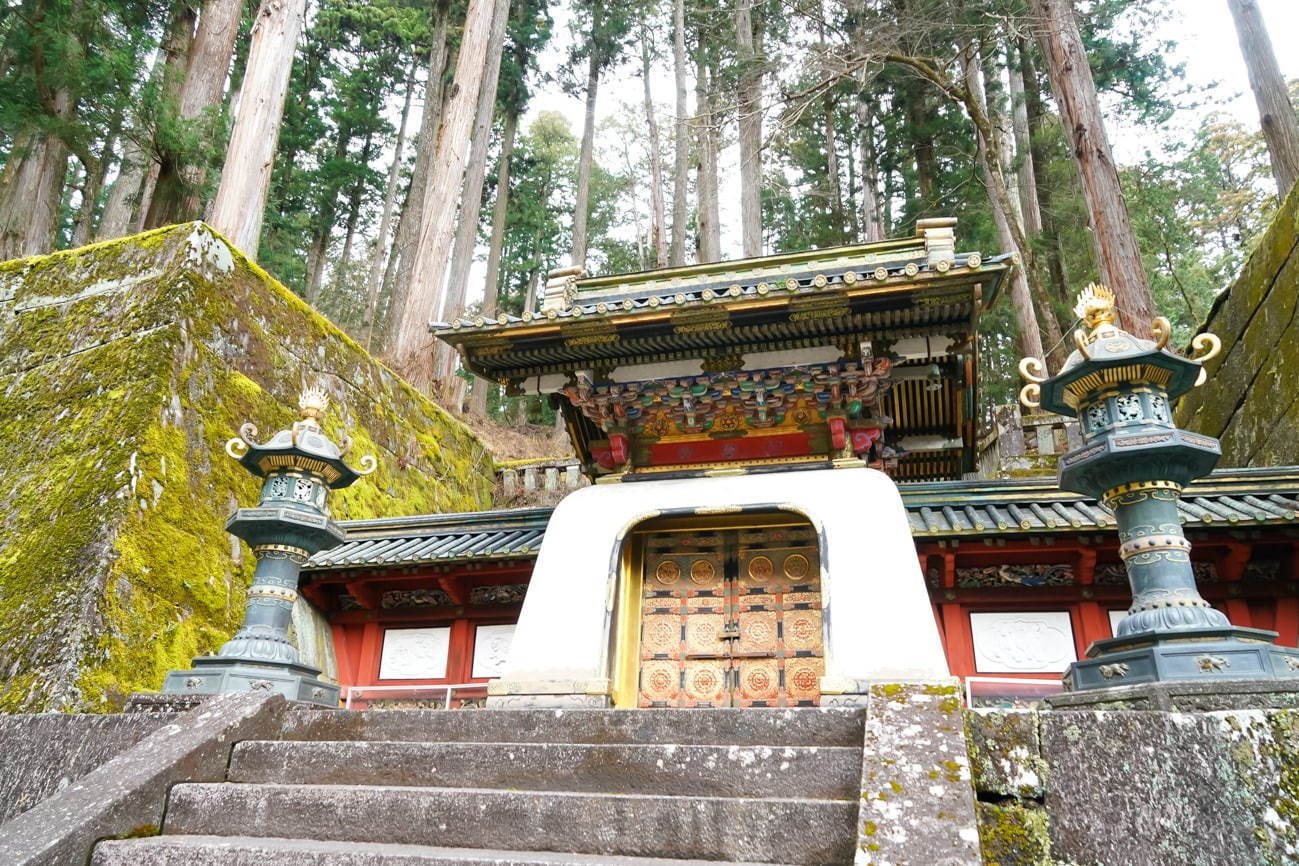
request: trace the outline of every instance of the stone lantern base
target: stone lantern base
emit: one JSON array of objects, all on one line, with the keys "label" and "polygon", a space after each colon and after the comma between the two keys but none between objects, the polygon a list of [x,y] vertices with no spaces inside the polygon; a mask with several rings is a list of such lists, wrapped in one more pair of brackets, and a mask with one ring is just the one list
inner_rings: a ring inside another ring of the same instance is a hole
[{"label": "stone lantern base", "polygon": [[1196,710],[1265,707],[1299,707],[1299,649],[1274,645],[1277,632],[1229,626],[1172,632],[1143,632],[1095,642],[1088,650],[1088,658],[1074,663],[1064,675],[1066,693],[1047,698],[1053,708],[1088,709],[1122,708]]},{"label": "stone lantern base", "polygon": [[1299,709],[1299,683],[1292,679],[1261,680],[1257,679],[1220,679],[1211,681],[1169,681],[1103,688],[1082,692],[1067,692],[1046,697],[1045,702],[1051,710],[1148,710],[1174,712],[1207,712],[1256,709]]},{"label": "stone lantern base", "polygon": [[289,700],[332,708],[338,708],[341,686],[318,679],[321,671],[308,665],[287,663],[263,664],[218,656],[206,656],[193,659],[193,669],[169,671],[164,681],[162,693],[173,695],[209,695],[240,691],[266,691],[280,694]]}]

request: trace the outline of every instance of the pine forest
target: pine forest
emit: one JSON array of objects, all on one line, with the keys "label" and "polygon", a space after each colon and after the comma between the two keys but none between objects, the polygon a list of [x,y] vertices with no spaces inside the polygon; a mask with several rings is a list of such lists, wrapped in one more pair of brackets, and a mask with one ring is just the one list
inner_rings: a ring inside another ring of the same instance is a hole
[{"label": "pine forest", "polygon": [[[555,419],[550,407],[472,380],[429,332],[429,323],[534,310],[549,270],[579,264],[592,274],[634,271],[908,236],[922,217],[956,216],[960,248],[1019,256],[1009,298],[983,319],[984,405],[1012,401],[1015,361],[1024,354],[1062,358],[1075,321],[1070,298],[1092,279],[1114,287],[1128,328],[1139,333],[1155,308],[1172,318],[1175,341],[1185,343],[1244,260],[1299,171],[1299,123],[1255,0],[1203,0],[1229,7],[1237,32],[1222,34],[1222,62],[1244,64],[1260,119],[1249,123],[1212,110],[1213,94],[1189,86],[1160,26],[1180,5],[1153,0],[407,0],[6,0],[0,6],[0,260],[70,248],[187,220],[204,220],[410,381],[480,424],[545,432]],[[1169,122],[1190,106],[1202,120],[1183,134]]]}]

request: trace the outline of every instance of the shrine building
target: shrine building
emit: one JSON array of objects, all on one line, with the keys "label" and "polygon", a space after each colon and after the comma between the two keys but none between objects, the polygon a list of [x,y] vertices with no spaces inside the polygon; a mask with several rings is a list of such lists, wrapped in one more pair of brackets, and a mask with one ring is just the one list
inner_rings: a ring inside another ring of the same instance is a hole
[{"label": "shrine building", "polygon": [[[595,483],[569,494],[557,506],[348,522],[346,542],[313,556],[302,575],[301,593],[331,624],[339,684],[362,706],[425,698],[508,707],[850,706],[862,702],[871,682],[966,681],[972,694],[1011,701],[1058,689],[1059,675],[1095,641],[1111,637],[1131,598],[1109,508],[1058,488],[1054,477],[1001,479],[978,436],[978,319],[1003,290],[1012,261],[955,249],[953,219],[921,220],[915,238],[591,279],[574,270],[553,273],[539,313],[457,322],[438,331],[472,372],[519,394],[548,395],[562,415],[583,472]],[[1218,471],[1188,487],[1179,505],[1202,594],[1235,624],[1273,630],[1287,646],[1299,640],[1299,600],[1295,589],[1299,468]],[[1042,440],[1039,453],[1063,450]]]}]

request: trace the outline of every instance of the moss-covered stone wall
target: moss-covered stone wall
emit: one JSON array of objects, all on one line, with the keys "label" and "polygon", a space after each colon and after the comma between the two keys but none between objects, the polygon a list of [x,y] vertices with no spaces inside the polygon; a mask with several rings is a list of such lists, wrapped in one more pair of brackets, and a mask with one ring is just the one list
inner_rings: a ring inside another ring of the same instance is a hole
[{"label": "moss-covered stone wall", "polygon": [[1176,414],[1179,425],[1222,439],[1222,466],[1294,465],[1299,462],[1299,304],[1299,187],[1292,191],[1234,284],[1218,298],[1202,330],[1218,334],[1224,345],[1220,356],[1205,363],[1210,380],[1180,399]]},{"label": "moss-covered stone wall", "polygon": [[989,866],[1121,866],[1153,864],[1285,866],[1299,862],[1299,710],[1275,709],[1189,713],[1145,711],[966,711],[983,862]]},{"label": "moss-covered stone wall", "polygon": [[325,428],[335,438],[352,435],[356,454],[373,453],[380,460],[377,472],[332,498],[336,519],[472,510],[489,507],[493,481],[491,457],[473,435],[202,224],[196,222],[53,255],[0,263],[0,659],[0,711],[107,710],[120,706],[129,691],[158,689],[164,673],[218,647],[238,625],[252,562],[222,524],[234,507],[256,501],[256,481],[223,453],[223,444],[245,420],[257,424],[264,436],[292,422],[303,383],[323,381],[333,398]]}]

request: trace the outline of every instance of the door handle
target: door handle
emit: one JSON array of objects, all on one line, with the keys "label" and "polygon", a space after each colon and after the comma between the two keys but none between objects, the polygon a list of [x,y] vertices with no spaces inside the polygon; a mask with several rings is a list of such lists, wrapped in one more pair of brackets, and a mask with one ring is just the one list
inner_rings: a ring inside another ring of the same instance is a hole
[{"label": "door handle", "polygon": [[740,638],[740,629],[738,623],[731,622],[724,625],[718,637],[719,640],[723,641],[736,640]]}]

